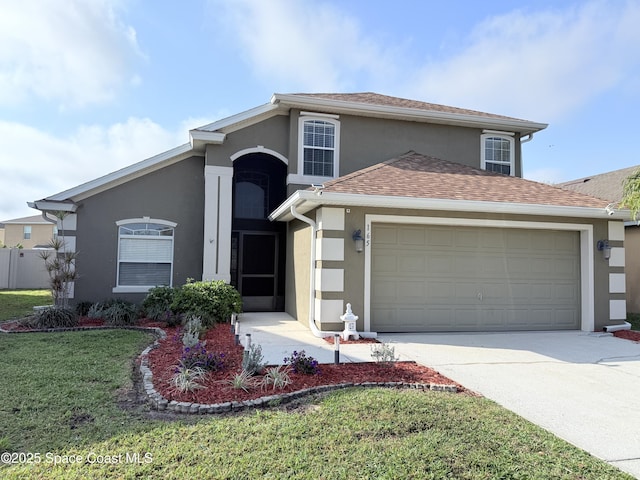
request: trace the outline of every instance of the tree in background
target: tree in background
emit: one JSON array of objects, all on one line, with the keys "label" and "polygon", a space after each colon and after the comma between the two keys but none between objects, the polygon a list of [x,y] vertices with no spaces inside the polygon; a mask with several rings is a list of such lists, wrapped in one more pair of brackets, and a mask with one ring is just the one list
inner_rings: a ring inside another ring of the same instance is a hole
[{"label": "tree in background", "polygon": [[640,168],[624,180],[623,185],[623,195],[620,204],[621,207],[629,209],[633,220],[637,220],[638,212],[640,212]]}]

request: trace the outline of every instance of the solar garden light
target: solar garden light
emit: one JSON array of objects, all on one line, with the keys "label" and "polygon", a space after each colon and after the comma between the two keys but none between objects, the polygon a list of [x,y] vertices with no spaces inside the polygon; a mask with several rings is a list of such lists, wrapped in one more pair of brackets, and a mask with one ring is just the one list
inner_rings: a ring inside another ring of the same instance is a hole
[{"label": "solar garden light", "polygon": [[231,332],[234,333],[235,333],[235,325],[237,317],[237,314],[232,312],[230,321],[231,327]]},{"label": "solar garden light", "polygon": [[235,340],[235,345],[239,345],[240,344],[239,337],[239,332],[240,324],[238,320],[236,319],[234,326]]},{"label": "solar garden light", "polygon": [[334,362],[337,366],[340,362],[340,334],[334,334]]},{"label": "solar garden light", "polygon": [[243,354],[243,360],[245,360],[248,356],[250,352],[251,344],[251,335],[252,334],[249,333],[245,334],[245,342]]}]

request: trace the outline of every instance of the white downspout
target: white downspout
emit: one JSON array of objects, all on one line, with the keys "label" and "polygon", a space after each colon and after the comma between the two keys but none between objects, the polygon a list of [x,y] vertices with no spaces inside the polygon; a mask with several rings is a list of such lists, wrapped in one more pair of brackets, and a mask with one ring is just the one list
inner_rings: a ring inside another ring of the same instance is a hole
[{"label": "white downspout", "polygon": [[341,333],[343,332],[326,331],[322,331],[317,328],[314,318],[315,304],[315,274],[316,252],[316,238],[317,226],[315,221],[301,214],[296,211],[296,206],[292,205],[290,208],[291,216],[308,224],[311,228],[310,277],[309,306],[309,312],[308,319],[309,327],[314,336],[321,338]]},{"label": "white downspout", "polygon": [[606,332],[612,332],[624,330],[629,330],[631,329],[631,325],[629,322],[625,321],[622,324],[605,326],[603,327],[603,331]]}]

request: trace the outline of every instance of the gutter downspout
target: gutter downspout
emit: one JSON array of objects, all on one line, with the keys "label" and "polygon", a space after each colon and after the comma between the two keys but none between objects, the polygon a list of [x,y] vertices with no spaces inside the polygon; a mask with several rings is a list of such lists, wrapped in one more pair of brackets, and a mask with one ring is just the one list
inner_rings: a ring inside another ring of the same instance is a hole
[{"label": "gutter downspout", "polygon": [[631,325],[630,323],[625,321],[622,324],[605,326],[603,327],[603,331],[609,333],[617,331],[625,330],[629,330],[631,329]]},{"label": "gutter downspout", "polygon": [[316,248],[316,240],[317,224],[311,219],[297,212],[295,205],[291,205],[290,210],[292,216],[301,221],[308,224],[311,228],[311,250],[310,255],[311,259],[310,266],[310,281],[309,304],[309,310],[308,321],[309,327],[314,336],[321,338],[341,333],[343,332],[326,331],[322,331],[317,328],[314,318],[315,304],[315,278]]},{"label": "gutter downspout", "polygon": [[530,133],[525,136],[527,138],[523,139],[523,137],[520,138],[520,142],[521,144],[526,143],[532,140],[534,135],[533,133]]}]

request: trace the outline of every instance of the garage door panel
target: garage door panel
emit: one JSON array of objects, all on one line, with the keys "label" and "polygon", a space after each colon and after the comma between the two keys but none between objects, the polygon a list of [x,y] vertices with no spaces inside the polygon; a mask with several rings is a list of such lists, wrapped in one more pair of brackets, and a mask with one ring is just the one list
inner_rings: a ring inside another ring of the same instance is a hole
[{"label": "garage door panel", "polygon": [[374,331],[477,331],[571,329],[580,328],[580,245],[578,232],[465,227],[374,225],[372,234],[371,325]]}]

